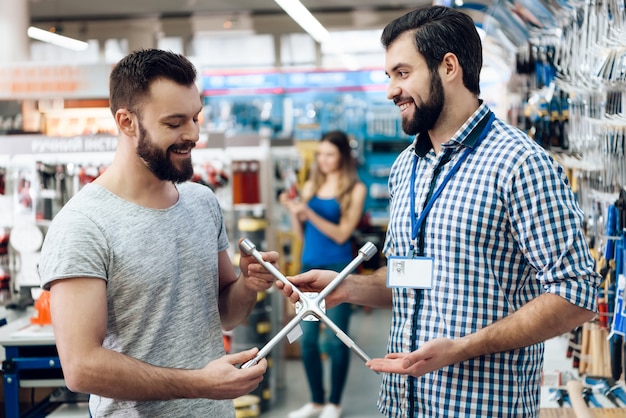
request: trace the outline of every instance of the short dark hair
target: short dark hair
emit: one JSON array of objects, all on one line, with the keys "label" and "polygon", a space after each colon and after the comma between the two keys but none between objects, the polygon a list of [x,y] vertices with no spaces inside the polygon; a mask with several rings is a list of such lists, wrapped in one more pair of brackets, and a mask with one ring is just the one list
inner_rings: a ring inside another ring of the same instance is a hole
[{"label": "short dark hair", "polygon": [[109,94],[110,108],[113,114],[120,108],[126,108],[134,112],[140,112],[140,105],[149,94],[151,83],[159,78],[170,80],[184,86],[190,86],[196,81],[196,70],[192,63],[182,55],[168,51],[156,49],[141,49],[131,53],[117,63],[110,74],[109,83]]},{"label": "short dark hair", "polygon": [[432,6],[414,10],[390,22],[384,29],[381,36],[382,45],[386,49],[402,34],[408,31],[413,31],[416,50],[424,57],[431,73],[436,70],[446,53],[451,52],[456,56],[463,70],[463,82],[466,88],[476,95],[480,95],[480,73],[482,66],[482,44],[474,22],[470,16],[458,10],[442,6]]}]

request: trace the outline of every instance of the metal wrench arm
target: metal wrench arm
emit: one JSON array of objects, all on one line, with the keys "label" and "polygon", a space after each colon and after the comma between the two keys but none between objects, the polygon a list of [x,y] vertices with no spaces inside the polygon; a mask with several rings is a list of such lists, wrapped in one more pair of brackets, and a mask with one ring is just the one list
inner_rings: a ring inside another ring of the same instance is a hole
[{"label": "metal wrench arm", "polygon": [[252,366],[258,363],[262,358],[266,357],[276,344],[277,344],[293,329],[299,324],[304,316],[304,315],[309,313],[302,310],[295,316],[267,343],[261,348],[255,357],[242,365],[241,368],[247,368]]},{"label": "metal wrench arm", "polygon": [[350,337],[325,315],[318,318],[325,323],[329,328],[333,330],[338,338],[349,348],[356,354],[365,362],[372,360]]},{"label": "metal wrench arm", "polygon": [[363,261],[363,257],[360,254],[334,278],[319,294],[319,299],[322,300],[334,290],[338,286],[339,286],[344,279]]},{"label": "metal wrench arm", "polygon": [[320,300],[325,298],[329,294],[360,264],[364,261],[369,260],[375,253],[377,251],[375,246],[372,243],[368,242],[359,249],[357,257],[350,262],[324,289],[320,292],[318,297]]}]

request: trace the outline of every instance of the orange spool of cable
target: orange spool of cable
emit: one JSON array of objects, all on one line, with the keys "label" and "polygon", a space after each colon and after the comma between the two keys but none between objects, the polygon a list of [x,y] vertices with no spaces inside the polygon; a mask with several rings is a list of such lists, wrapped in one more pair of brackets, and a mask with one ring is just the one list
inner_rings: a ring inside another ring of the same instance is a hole
[{"label": "orange spool of cable", "polygon": [[34,316],[30,318],[32,324],[45,325],[51,324],[50,301],[50,291],[42,291],[39,297],[34,304],[35,311]]}]

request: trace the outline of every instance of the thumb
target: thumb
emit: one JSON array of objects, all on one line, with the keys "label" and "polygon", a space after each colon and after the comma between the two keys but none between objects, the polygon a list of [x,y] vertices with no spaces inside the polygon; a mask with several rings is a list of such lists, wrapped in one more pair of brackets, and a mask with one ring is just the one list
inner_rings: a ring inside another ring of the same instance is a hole
[{"label": "thumb", "polygon": [[244,363],[249,360],[253,358],[258,353],[259,349],[256,347],[250,349],[236,353],[230,354],[226,356],[227,360],[234,365]]}]

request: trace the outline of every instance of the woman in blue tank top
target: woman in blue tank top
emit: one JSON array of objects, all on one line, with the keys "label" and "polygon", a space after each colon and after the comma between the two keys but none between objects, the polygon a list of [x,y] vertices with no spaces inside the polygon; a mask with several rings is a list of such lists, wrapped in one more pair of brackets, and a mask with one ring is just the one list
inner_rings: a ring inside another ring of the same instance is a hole
[{"label": "woman in blue tank top", "polygon": [[[327,269],[340,271],[354,258],[354,250],[350,239],[361,218],[367,191],[365,185],[359,181],[349,139],[343,131],[333,131],[324,135],[319,142],[316,157],[316,162],[310,178],[303,187],[300,199],[289,199],[284,192],[279,199],[290,211],[293,226],[303,242],[301,261],[303,271],[314,269]],[[303,332],[301,343],[302,358],[311,393],[311,401],[299,409],[290,413],[288,418],[306,418],[310,417],[337,418],[341,416],[341,398],[347,377],[350,355],[350,350],[327,328],[325,347],[331,362],[331,386],[329,395],[326,397],[321,359],[319,321],[303,321],[301,324]],[[343,304],[328,310],[327,316],[347,334],[352,307],[348,304]]]}]

